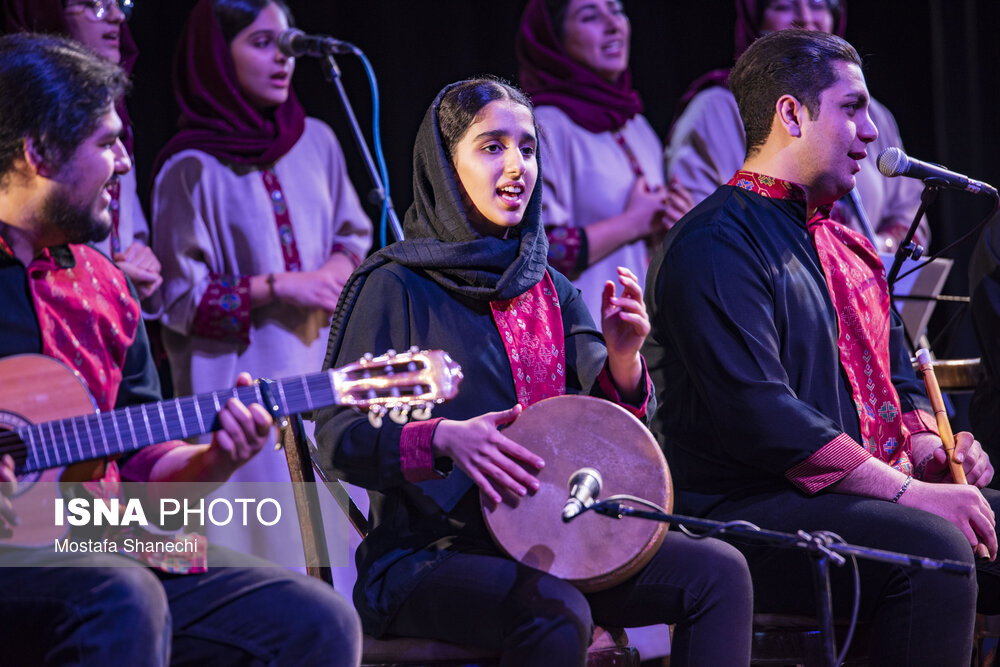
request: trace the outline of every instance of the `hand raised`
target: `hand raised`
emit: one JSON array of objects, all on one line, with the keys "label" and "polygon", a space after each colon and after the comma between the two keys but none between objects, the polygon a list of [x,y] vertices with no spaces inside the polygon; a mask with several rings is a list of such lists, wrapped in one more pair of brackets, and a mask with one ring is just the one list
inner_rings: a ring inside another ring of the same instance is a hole
[{"label": "hand raised", "polygon": [[602,296],[602,329],[607,347],[609,370],[615,385],[624,397],[636,397],[642,377],[642,362],[639,351],[651,327],[637,277],[626,268],[618,267],[618,279],[623,288],[621,296],[615,296],[615,285],[610,281],[606,282]]}]

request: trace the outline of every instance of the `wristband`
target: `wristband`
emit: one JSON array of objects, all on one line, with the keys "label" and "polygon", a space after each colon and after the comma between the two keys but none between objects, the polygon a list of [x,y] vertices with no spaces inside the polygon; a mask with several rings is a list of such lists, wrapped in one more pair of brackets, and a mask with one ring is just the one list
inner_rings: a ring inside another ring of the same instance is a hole
[{"label": "wristband", "polygon": [[897,503],[898,501],[906,491],[914,478],[908,475],[906,479],[903,483],[901,487],[890,501],[892,503]]}]

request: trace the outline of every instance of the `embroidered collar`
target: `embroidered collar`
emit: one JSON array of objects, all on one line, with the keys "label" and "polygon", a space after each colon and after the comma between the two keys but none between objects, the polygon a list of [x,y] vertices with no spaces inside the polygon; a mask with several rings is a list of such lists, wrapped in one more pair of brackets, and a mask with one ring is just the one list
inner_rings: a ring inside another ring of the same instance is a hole
[{"label": "embroidered collar", "polygon": [[[740,170],[728,181],[727,185],[741,188],[769,198],[805,202],[806,198],[804,188],[798,184],[771,176],[744,170]],[[829,217],[832,204],[819,207],[810,220],[810,224]]]},{"label": "embroidered collar", "polygon": [[741,170],[736,172],[727,185],[741,188],[768,197],[778,199],[787,199],[797,201],[805,201],[805,192],[803,188],[795,183],[770,176],[749,171]]}]

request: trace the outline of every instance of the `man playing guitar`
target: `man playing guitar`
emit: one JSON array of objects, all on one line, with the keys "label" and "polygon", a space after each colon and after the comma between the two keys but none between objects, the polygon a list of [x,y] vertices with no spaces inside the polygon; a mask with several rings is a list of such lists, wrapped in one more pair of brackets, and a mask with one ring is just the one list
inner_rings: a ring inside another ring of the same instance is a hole
[{"label": "man playing guitar", "polygon": [[[123,71],[66,39],[14,34],[0,39],[0,258],[0,357],[39,353],[58,359],[77,372],[101,411],[160,399],[159,387],[133,286],[110,259],[84,244],[105,237],[110,229],[109,188],[131,165],[119,139],[123,126],[113,107],[127,83]],[[0,644],[5,664],[111,664],[162,665],[174,660],[205,664],[257,661],[270,664],[359,664],[360,632],[357,616],[350,604],[321,582],[277,568],[250,567],[262,564],[247,558],[248,567],[207,569],[203,559],[178,559],[153,569],[123,555],[102,553],[74,554],[73,567],[61,567],[69,556],[46,549],[0,548],[0,596]],[[219,429],[210,444],[194,445],[176,441],[152,445],[116,460],[89,464],[88,488],[113,497],[123,481],[151,483],[189,481],[220,483],[261,448],[272,426],[272,418],[259,404],[246,405],[233,397],[218,411]],[[0,529],[17,527],[10,499],[17,489],[14,458],[6,454],[0,466]],[[237,385],[250,384],[250,376],[242,375]]]}]

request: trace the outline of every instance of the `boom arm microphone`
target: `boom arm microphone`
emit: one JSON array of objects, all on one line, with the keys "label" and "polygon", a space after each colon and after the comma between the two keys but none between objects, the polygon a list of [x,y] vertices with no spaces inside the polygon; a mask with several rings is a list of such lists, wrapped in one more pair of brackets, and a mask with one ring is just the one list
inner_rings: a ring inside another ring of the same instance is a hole
[{"label": "boom arm microphone", "polygon": [[308,35],[299,29],[289,28],[280,33],[277,40],[277,46],[282,53],[289,57],[323,57],[338,54],[356,54],[358,50],[353,44],[323,35]]},{"label": "boom arm microphone", "polygon": [[600,492],[602,485],[601,474],[595,469],[587,467],[576,471],[569,480],[569,497],[562,511],[562,520],[567,523],[577,516],[586,508],[593,504]]},{"label": "boom arm microphone", "polygon": [[990,185],[951,171],[941,166],[920,161],[909,157],[900,149],[896,147],[888,147],[881,152],[878,158],[877,165],[880,172],[887,177],[906,176],[923,180],[934,179],[934,184],[978,194],[982,193],[997,196],[996,190]]}]

